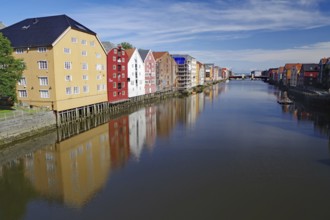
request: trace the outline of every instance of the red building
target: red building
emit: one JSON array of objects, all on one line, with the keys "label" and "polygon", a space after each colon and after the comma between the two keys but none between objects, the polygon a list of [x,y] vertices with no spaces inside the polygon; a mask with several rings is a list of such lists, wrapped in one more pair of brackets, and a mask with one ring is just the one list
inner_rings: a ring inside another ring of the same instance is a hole
[{"label": "red building", "polygon": [[109,121],[108,126],[109,124],[109,140],[111,161],[112,169],[123,167],[129,159],[130,155],[129,132],[129,119],[127,115]]},{"label": "red building", "polygon": [[109,42],[103,42],[103,45],[107,53],[107,82],[108,102],[112,103],[116,103],[128,100],[128,89],[127,74],[127,70],[128,56],[125,51],[120,45],[116,46]]}]

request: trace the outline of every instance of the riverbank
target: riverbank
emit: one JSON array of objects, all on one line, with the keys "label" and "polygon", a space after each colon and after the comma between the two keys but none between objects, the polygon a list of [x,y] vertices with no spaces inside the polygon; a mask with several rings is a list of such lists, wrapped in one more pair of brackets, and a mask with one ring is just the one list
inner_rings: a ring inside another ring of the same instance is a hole
[{"label": "riverbank", "polygon": [[[9,145],[27,139],[32,138],[41,134],[45,134],[50,133],[59,127],[66,126],[70,123],[70,124],[86,120],[96,116],[99,112],[89,117],[82,118],[70,117],[65,117],[58,119],[56,115],[53,111],[43,111],[25,115],[11,119],[3,120],[0,121],[0,148],[4,148]],[[107,114],[110,116],[115,116],[128,111],[136,106],[146,105],[154,103],[164,99],[176,97],[183,97],[202,92],[207,88],[213,85],[224,82],[221,80],[195,87],[191,89],[180,92],[174,91],[169,91],[160,93],[150,94],[138,97],[136,97],[124,102],[113,104],[105,103],[109,107],[100,112],[103,114]],[[63,115],[67,115],[64,111]]]}]

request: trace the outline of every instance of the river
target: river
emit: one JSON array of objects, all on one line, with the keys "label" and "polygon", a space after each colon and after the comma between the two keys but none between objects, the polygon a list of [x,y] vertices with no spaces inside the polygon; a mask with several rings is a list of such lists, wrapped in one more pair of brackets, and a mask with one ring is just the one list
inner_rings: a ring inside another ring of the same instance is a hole
[{"label": "river", "polygon": [[328,116],[309,111],[298,105],[283,106],[276,103],[281,91],[261,81],[239,80],[217,85],[202,93],[183,98],[175,98],[141,108],[129,114],[120,116],[106,123],[79,134],[60,141],[56,132],[11,147],[17,151],[2,149],[0,153],[0,219],[116,219],[254,219],[330,219],[330,168],[329,145],[329,125]]}]

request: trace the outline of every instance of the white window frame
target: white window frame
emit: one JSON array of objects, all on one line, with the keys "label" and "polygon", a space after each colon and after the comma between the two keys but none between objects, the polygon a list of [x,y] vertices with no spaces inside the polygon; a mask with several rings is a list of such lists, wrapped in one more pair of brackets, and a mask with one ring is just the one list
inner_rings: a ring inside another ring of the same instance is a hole
[{"label": "white window frame", "polygon": [[72,87],[66,87],[66,95],[71,95],[72,93]]},{"label": "white window frame", "polygon": [[28,97],[27,92],[27,90],[18,90],[19,96],[21,98],[27,98]]},{"label": "white window frame", "polygon": [[24,53],[24,49],[22,48],[16,48],[15,51],[16,54],[23,54]]},{"label": "white window frame", "polygon": [[26,86],[27,85],[26,81],[26,77],[24,76],[18,81],[18,85]]},{"label": "white window frame", "polygon": [[64,64],[64,69],[69,70],[73,69],[72,68],[72,62],[68,61],[65,61]]},{"label": "white window frame", "polygon": [[90,46],[93,47],[95,46],[95,42],[94,41],[90,41]]},{"label": "white window frame", "polygon": [[82,70],[88,70],[88,63],[84,62],[83,64],[82,62]]},{"label": "white window frame", "polygon": [[73,93],[76,94],[80,94],[80,87],[78,86],[74,86],[73,89]]},{"label": "white window frame", "polygon": [[47,90],[39,90],[40,96],[40,98],[50,98],[49,91]]},{"label": "white window frame", "polygon": [[83,80],[88,80],[88,76],[89,75],[86,74],[82,75]]},{"label": "white window frame", "polygon": [[82,45],[87,45],[87,40],[82,39],[81,42]]},{"label": "white window frame", "polygon": [[87,85],[83,85],[83,93],[88,93],[89,91],[89,86]]},{"label": "white window frame", "polygon": [[87,51],[85,50],[84,49],[81,53],[82,56],[87,56]]},{"label": "white window frame", "polygon": [[98,74],[96,78],[97,80],[101,80],[102,79],[102,75]]},{"label": "white window frame", "polygon": [[71,54],[71,49],[69,48],[64,48],[63,51],[65,54]]},{"label": "white window frame", "polygon": [[72,81],[72,75],[66,75],[65,77],[65,81]]},{"label": "white window frame", "polygon": [[39,82],[40,86],[48,86],[48,77],[44,76],[39,76],[41,77],[37,77],[39,78]]},{"label": "white window frame", "polygon": [[48,62],[45,60],[40,60],[39,62],[38,60],[38,65],[39,69],[48,69]]},{"label": "white window frame", "polygon": [[43,53],[47,52],[47,48],[45,47],[38,47],[38,51],[39,53]]},{"label": "white window frame", "polygon": [[73,43],[77,43],[78,41],[79,40],[75,37],[71,37],[71,42]]}]

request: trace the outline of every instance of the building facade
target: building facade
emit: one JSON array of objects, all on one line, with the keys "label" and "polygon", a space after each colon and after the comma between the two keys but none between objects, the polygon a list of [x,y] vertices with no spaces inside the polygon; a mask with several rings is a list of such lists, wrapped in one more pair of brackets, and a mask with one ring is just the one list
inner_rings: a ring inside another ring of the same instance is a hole
[{"label": "building facade", "polygon": [[128,97],[130,98],[140,96],[145,94],[145,72],[144,63],[137,49],[135,48],[131,48],[133,49],[127,49],[126,52],[128,56],[128,85]]},{"label": "building facade", "polygon": [[157,89],[156,88],[156,61],[151,50],[148,50],[138,49],[138,51],[144,63],[145,73],[145,94],[155,93]]},{"label": "building facade", "polygon": [[77,108],[107,101],[106,80],[106,53],[96,34],[86,27],[65,15],[25,19],[17,23],[0,30],[11,42],[11,44],[14,49],[14,57],[23,59],[27,67],[23,74],[22,78],[17,85],[17,93],[19,103],[25,106],[36,107],[43,107],[57,111],[60,111]]},{"label": "building facade", "polygon": [[108,42],[103,42],[103,45],[107,53],[107,86],[108,102],[112,103],[116,103],[128,100],[128,90],[127,73],[127,69],[128,57],[125,51],[121,46],[122,45],[116,46]]},{"label": "building facade", "polygon": [[172,57],[168,52],[153,52],[153,55],[156,61],[156,83],[157,91],[165,91],[175,89],[177,85],[175,79],[176,81],[176,74],[178,70],[178,66],[175,61]]},{"label": "building facade", "polygon": [[176,77],[177,89],[182,91],[183,90],[190,89],[195,85],[196,73],[196,59],[192,57],[189,55],[185,55],[173,54],[175,55],[171,55],[177,64],[178,66],[178,71]]},{"label": "building facade", "polygon": [[205,63],[207,64],[204,64],[205,68],[205,82],[209,83],[213,81],[213,80],[214,64],[209,63]]}]

